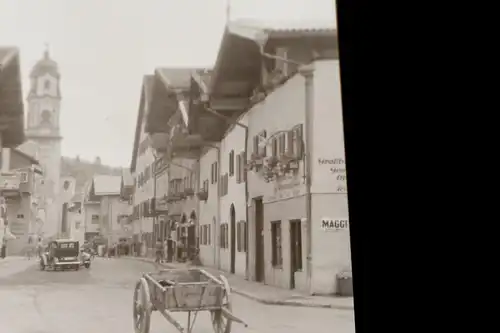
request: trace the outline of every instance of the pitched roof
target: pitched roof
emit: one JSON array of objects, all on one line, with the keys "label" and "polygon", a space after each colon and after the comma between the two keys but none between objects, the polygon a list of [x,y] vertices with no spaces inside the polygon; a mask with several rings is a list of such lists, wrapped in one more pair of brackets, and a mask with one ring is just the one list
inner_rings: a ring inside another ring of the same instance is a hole
[{"label": "pitched roof", "polygon": [[335,15],[331,20],[275,20],[271,21],[267,20],[243,19],[239,19],[228,22],[228,30],[242,28],[260,30],[267,33],[278,32],[311,32],[332,31],[337,28]]},{"label": "pitched roof", "polygon": [[27,160],[32,164],[37,165],[39,165],[39,161],[32,156],[32,155],[25,152],[19,149],[13,149],[12,152],[13,154],[17,154],[23,158]]},{"label": "pitched roof", "polygon": [[154,75],[144,75],[142,84],[141,89],[141,94],[137,119],[136,124],[134,143],[130,168],[130,171],[135,171],[135,167],[137,156],[139,146],[142,123],[144,119],[145,107],[146,103],[150,100],[152,92],[154,81]]},{"label": "pitched roof", "polygon": [[121,176],[98,175],[99,176],[94,176],[93,180],[94,192],[96,196],[109,195],[119,195],[121,187]]}]

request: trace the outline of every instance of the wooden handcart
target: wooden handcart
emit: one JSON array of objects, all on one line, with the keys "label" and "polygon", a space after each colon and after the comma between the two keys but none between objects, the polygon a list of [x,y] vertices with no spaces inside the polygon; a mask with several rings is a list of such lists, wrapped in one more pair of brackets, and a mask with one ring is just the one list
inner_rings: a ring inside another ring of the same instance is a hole
[{"label": "wooden handcart", "polygon": [[[149,333],[152,312],[157,311],[181,333],[191,333],[196,321],[197,316],[200,311],[209,311],[215,333],[230,333],[232,320],[247,326],[243,321],[231,313],[231,290],[227,279],[221,275],[218,279],[199,267],[189,269],[166,269],[151,273],[145,273],[135,286],[133,312],[135,333]],[[176,312],[187,312],[187,326],[183,327],[172,315]]]}]

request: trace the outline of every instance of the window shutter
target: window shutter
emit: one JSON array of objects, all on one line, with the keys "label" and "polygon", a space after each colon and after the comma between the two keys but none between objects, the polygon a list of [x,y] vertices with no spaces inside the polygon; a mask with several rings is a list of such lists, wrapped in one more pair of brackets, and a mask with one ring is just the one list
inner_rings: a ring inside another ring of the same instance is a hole
[{"label": "window shutter", "polygon": [[291,155],[295,154],[294,153],[295,132],[296,131],[291,130],[286,133],[287,141],[287,153]]},{"label": "window shutter", "polygon": [[246,151],[245,151],[241,153],[242,159],[242,173],[243,171],[242,178],[243,182],[246,182],[247,180],[247,168],[246,170],[247,156]]},{"label": "window shutter", "polygon": [[230,176],[233,176],[234,174],[234,150],[232,150],[229,155],[229,172]]},{"label": "window shutter", "polygon": [[303,157],[303,126],[304,125],[300,124],[295,128],[295,134],[296,154],[299,159]]},{"label": "window shutter", "polygon": [[273,157],[277,157],[279,155],[277,154],[278,148],[278,144],[277,139],[278,138],[274,137],[272,139],[272,153],[271,153]]},{"label": "window shutter", "polygon": [[212,163],[211,166],[211,184],[214,184],[214,177],[215,179],[214,174],[214,163]]},{"label": "window shutter", "polygon": [[253,137],[253,153],[257,154],[258,152],[258,136],[259,135]]}]

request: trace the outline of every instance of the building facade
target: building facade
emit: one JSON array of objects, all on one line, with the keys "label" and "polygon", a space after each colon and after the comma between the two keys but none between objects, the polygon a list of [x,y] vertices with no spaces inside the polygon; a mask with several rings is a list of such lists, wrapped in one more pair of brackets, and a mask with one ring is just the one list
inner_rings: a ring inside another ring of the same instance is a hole
[{"label": "building facade", "polygon": [[28,238],[34,234],[40,234],[40,225],[37,219],[37,190],[36,181],[41,175],[41,171],[38,167],[38,161],[16,149],[8,148],[3,148],[2,155],[0,161],[2,168],[2,182],[0,190],[6,203],[7,211],[7,219],[3,222],[17,239],[12,239],[7,242],[7,249],[9,254],[17,255],[23,253],[28,243]]},{"label": "building facade", "polygon": [[[0,151],[3,155],[4,148],[14,148],[25,142],[24,119],[24,110],[19,49],[15,47],[0,47],[0,85],[2,88],[0,90]],[[0,222],[0,245],[5,246],[7,238],[10,238],[10,232],[7,219],[7,206],[0,190],[1,211]],[[10,168],[6,166],[2,166],[1,170],[4,171]],[[2,177],[2,183],[4,183],[3,175]],[[1,163],[7,165],[5,161]]]},{"label": "building facade", "polygon": [[[286,288],[296,288],[314,294],[330,294],[336,291],[336,273],[350,269],[349,237],[347,232],[326,230],[324,221],[346,221],[347,203],[331,186],[345,190],[345,168],[343,164],[343,144],[340,91],[331,94],[331,86],[339,88],[339,77],[325,75],[338,58],[336,32],[331,29],[309,29],[307,34],[299,28],[245,27],[235,23],[227,27],[208,89],[210,106],[222,115],[236,119],[238,114],[246,114],[243,118],[248,130],[246,134],[246,196],[248,228],[247,240],[248,254],[245,259],[246,273],[249,279]],[[228,164],[224,159],[236,149],[223,147],[221,155],[221,183],[219,241],[226,260],[221,260],[224,270],[235,271],[234,247],[238,247],[237,232],[231,231],[231,221],[239,220],[231,206],[238,194],[226,196],[226,173],[231,174],[231,157]],[[332,163],[336,164],[327,169],[336,174],[335,181],[324,182],[325,175],[319,176],[315,172]],[[325,145],[325,137],[335,135],[335,146]],[[312,62],[314,70],[303,70],[304,66]],[[329,121],[335,122],[333,133]],[[238,140],[230,140],[233,145]],[[322,154],[330,157],[317,157]],[[335,249],[335,254],[328,256]]]},{"label": "building facade", "polygon": [[145,121],[150,105],[152,90],[153,77],[147,74],[143,79],[136,128],[130,171],[135,183],[135,187],[132,201],[135,213],[132,223],[132,230],[134,242],[142,244],[141,255],[152,254],[154,243],[153,239],[154,219],[150,213],[151,203],[155,195],[155,178],[153,174],[153,166],[155,162],[155,151],[151,146],[150,138],[145,130],[146,121]]},{"label": "building facade", "polygon": [[89,226],[98,225],[94,230],[98,232],[97,236],[107,244],[111,245],[118,242],[120,238],[128,238],[131,234],[128,225],[128,218],[130,214],[129,207],[129,202],[121,199],[121,188],[122,176],[117,176],[99,175],[94,177],[88,191],[87,198],[87,202],[85,206],[85,221],[86,225],[85,229],[87,234],[91,232]]},{"label": "building facade", "polygon": [[220,268],[221,266],[220,256],[219,227],[220,215],[218,175],[219,163],[219,147],[205,149],[202,153],[200,158],[199,185],[199,213],[200,235],[200,259],[203,264],[208,266]]},{"label": "building facade", "polygon": [[[351,270],[348,225],[347,200],[337,43],[336,31],[330,27],[297,27],[246,26],[238,22],[227,24],[214,69],[210,71],[193,69],[156,69],[147,108],[141,106],[136,137],[132,170],[137,173],[139,142],[146,139],[154,149],[153,156],[162,161],[162,169],[155,166],[153,191],[148,187],[148,194],[135,201],[135,206],[154,196],[153,211],[159,207],[167,207],[166,226],[157,221],[152,223],[152,238],[173,238],[178,245],[195,244],[202,263],[261,283],[318,294],[331,294],[337,292],[337,274]],[[182,240],[184,233],[182,225],[196,228],[186,231],[187,240]],[[149,177],[140,175],[141,183],[148,184]],[[151,211],[151,204],[135,211]]]},{"label": "building facade", "polygon": [[70,206],[67,213],[67,230],[68,238],[73,239],[79,241],[80,245],[84,243],[85,239],[84,211],[83,208],[83,194],[79,194],[74,196],[70,202]]},{"label": "building facade", "polygon": [[[247,249],[246,234],[247,208],[245,182],[246,184],[245,161],[246,157],[245,140],[245,134],[246,128],[239,125],[232,125],[221,142],[220,175],[220,224],[219,228],[220,240],[220,266],[222,270],[242,276],[246,276],[246,253]],[[247,118],[244,114],[237,122],[247,127]]]}]

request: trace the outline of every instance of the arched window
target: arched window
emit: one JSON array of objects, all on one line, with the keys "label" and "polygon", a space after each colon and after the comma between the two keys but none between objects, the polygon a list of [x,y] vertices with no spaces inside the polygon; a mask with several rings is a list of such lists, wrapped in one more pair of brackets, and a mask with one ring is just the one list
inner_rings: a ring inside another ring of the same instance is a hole
[{"label": "arched window", "polygon": [[45,80],[47,81],[44,81],[44,88],[45,90],[49,90],[51,86],[51,82],[49,80]]},{"label": "arched window", "polygon": [[63,185],[64,190],[68,190],[70,186],[70,181],[66,180]]},{"label": "arched window", "polygon": [[48,110],[43,110],[41,114],[42,122],[42,124],[49,125],[51,124],[51,112]]}]

